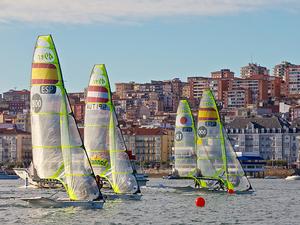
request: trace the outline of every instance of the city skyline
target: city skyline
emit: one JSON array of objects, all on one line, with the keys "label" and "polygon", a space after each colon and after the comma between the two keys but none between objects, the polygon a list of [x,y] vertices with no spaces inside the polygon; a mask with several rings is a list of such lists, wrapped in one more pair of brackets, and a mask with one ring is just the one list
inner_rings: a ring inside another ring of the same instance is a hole
[{"label": "city skyline", "polygon": [[69,6],[57,9],[58,1],[54,1],[50,4],[43,0],[39,5],[39,10],[33,6],[34,1],[27,0],[20,3],[16,3],[8,1],[0,4],[4,10],[0,17],[0,46],[2,50],[0,54],[0,59],[2,63],[2,83],[0,87],[0,93],[15,87],[19,89],[29,89],[31,64],[34,45],[37,35],[51,33],[57,48],[68,92],[82,91],[88,84],[89,75],[94,63],[105,63],[112,83],[133,81],[138,82],[149,82],[153,80],[166,80],[177,77],[184,81],[189,76],[210,76],[211,72],[226,68],[230,69],[239,77],[241,67],[246,65],[250,62],[254,62],[266,67],[271,70],[277,64],[284,60],[296,64],[300,62],[298,41],[300,37],[300,32],[295,29],[299,24],[299,14],[297,10],[300,6],[296,0],[284,1],[225,1],[189,1],[170,1],[166,0],[157,2],[128,0],[123,4],[118,1],[90,1],[88,5],[79,0],[65,3]]}]

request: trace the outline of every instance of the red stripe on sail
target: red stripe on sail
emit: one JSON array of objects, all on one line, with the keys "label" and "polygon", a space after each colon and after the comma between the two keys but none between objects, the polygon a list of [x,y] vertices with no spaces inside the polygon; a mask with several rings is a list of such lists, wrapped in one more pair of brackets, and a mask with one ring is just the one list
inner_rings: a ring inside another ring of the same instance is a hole
[{"label": "red stripe on sail", "polygon": [[108,92],[107,88],[100,86],[89,86],[88,89],[88,91],[92,91],[103,92],[107,93]]},{"label": "red stripe on sail", "polygon": [[198,117],[198,120],[217,120],[217,118],[213,117]]},{"label": "red stripe on sail", "polygon": [[44,63],[32,63],[32,68],[43,68],[56,69],[56,66],[54,64]]},{"label": "red stripe on sail", "polygon": [[88,102],[97,102],[104,103],[108,102],[108,99],[106,98],[90,97],[87,97],[86,100]]},{"label": "red stripe on sail", "polygon": [[217,111],[213,108],[199,108],[199,111]]},{"label": "red stripe on sail", "polygon": [[32,79],[32,84],[55,84],[59,81],[57,80],[43,79]]}]

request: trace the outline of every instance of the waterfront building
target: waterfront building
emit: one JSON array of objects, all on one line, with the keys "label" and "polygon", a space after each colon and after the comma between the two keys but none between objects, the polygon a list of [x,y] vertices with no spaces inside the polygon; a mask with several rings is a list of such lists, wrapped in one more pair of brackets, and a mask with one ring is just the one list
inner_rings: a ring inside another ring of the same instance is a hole
[{"label": "waterfront building", "polygon": [[9,162],[17,163],[15,162],[23,163],[24,166],[28,166],[30,163],[32,159],[32,153],[31,134],[28,132],[24,132],[26,131],[18,130],[15,126],[12,128],[0,128],[0,162],[4,163]]},{"label": "waterfront building", "polygon": [[264,173],[266,164],[266,160],[263,159],[259,154],[255,153],[236,152],[238,158],[241,163],[242,166],[246,175],[246,176],[255,177],[264,177]]},{"label": "waterfront building", "polygon": [[122,129],[122,131],[127,148],[130,150],[137,160],[146,163],[165,163],[169,161],[172,151],[174,131],[170,129],[154,128],[135,127],[131,128]]},{"label": "waterfront building", "polygon": [[295,127],[291,127],[288,122],[278,117],[273,116],[269,117],[264,117],[254,116],[256,117],[241,118],[239,117],[234,119],[233,121],[226,125],[226,130],[233,146],[234,146],[235,150],[240,152],[247,153],[254,153],[258,154],[266,160],[286,160],[290,164],[296,162],[298,154],[299,149],[299,145],[296,138],[300,136],[299,129]]}]

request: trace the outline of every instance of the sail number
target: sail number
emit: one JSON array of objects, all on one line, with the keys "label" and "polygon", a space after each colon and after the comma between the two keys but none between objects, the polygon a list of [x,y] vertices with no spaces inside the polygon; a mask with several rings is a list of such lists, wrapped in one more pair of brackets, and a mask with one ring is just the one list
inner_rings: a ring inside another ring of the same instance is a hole
[{"label": "sail number", "polygon": [[175,140],[177,141],[181,141],[183,138],[183,133],[181,131],[177,131],[175,134]]},{"label": "sail number", "polygon": [[46,54],[38,55],[37,56],[40,62],[41,61],[45,61],[49,62],[53,61],[54,57],[51,53],[44,53]]},{"label": "sail number", "polygon": [[33,95],[31,100],[31,104],[32,110],[36,113],[37,113],[41,110],[42,106],[42,99],[40,95],[36,93],[36,94]]},{"label": "sail number", "polygon": [[55,56],[52,50],[48,48],[37,48],[35,51],[34,57],[34,61],[37,62],[44,62],[48,63],[49,62],[53,62],[55,58]]},{"label": "sail number", "polygon": [[203,126],[202,126],[198,128],[198,136],[202,138],[206,136],[207,134],[207,129]]},{"label": "sail number", "polygon": [[91,84],[96,85],[105,86],[106,84],[106,80],[105,76],[96,74],[93,74],[91,81]]},{"label": "sail number", "polygon": [[86,105],[86,109],[89,110],[108,110],[109,112],[110,108],[107,104],[103,103],[87,103]]},{"label": "sail number", "polygon": [[56,86],[52,85],[44,85],[40,87],[40,93],[43,94],[55,94],[56,92]]}]

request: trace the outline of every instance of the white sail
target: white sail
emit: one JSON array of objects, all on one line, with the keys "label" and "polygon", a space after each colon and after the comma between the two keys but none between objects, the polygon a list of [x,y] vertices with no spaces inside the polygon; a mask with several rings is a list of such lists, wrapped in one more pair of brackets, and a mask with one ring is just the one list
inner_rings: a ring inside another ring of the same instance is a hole
[{"label": "white sail", "polygon": [[85,111],[84,132],[84,144],[86,149],[94,171],[98,175],[104,177],[107,173],[110,168],[109,143],[109,139],[108,135],[109,131],[110,111],[112,106],[111,95],[110,87],[108,77],[104,65],[95,65],[92,71],[87,92]]},{"label": "white sail", "polygon": [[[221,122],[215,100],[211,91],[209,90],[204,91],[200,102],[198,118],[197,137],[197,167],[200,169],[203,176],[208,178],[217,179],[221,179],[228,190],[231,189],[237,191],[244,191],[249,190],[251,186],[245,175],[242,167],[232,147]],[[216,185],[216,181],[208,181],[206,182],[209,187],[213,187]]]},{"label": "white sail", "polygon": [[139,190],[138,184],[133,172],[132,166],[127,153],[125,144],[122,135],[121,131],[117,125],[118,124],[115,112],[111,111],[110,117],[109,136],[109,147],[111,167],[107,176],[111,182],[113,189],[116,193],[137,193]]},{"label": "white sail", "polygon": [[139,188],[135,177],[133,174],[132,166],[127,153],[126,148],[121,131],[118,126],[118,123],[111,97],[111,91],[108,77],[105,66],[102,64],[95,65],[92,71],[87,94],[85,119],[84,140],[86,148],[94,170],[96,174],[107,179],[111,184],[116,193],[135,193]]},{"label": "white sail", "polygon": [[32,67],[31,107],[33,158],[33,162],[40,178],[50,178],[60,180],[65,187],[70,199],[75,200],[93,200],[97,198],[101,195],[80,137],[74,117],[70,107],[63,81],[58,58],[54,44],[51,35],[39,36],[35,48]]},{"label": "white sail", "polygon": [[181,100],[178,106],[176,119],[175,130],[174,146],[175,156],[175,175],[182,177],[196,176],[196,163],[197,161],[195,149],[196,145],[196,135],[194,122],[193,118],[188,102],[185,100]]}]

